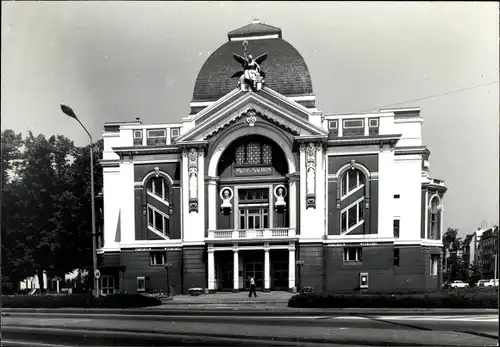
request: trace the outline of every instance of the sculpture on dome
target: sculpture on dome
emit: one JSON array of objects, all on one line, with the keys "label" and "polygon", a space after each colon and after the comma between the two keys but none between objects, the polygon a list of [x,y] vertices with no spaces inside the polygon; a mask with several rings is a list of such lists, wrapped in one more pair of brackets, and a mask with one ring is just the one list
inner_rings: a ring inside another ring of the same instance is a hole
[{"label": "sculpture on dome", "polygon": [[233,52],[233,56],[238,63],[243,67],[243,71],[239,71],[233,74],[231,78],[239,78],[239,84],[241,89],[246,91],[250,89],[255,92],[261,89],[264,83],[265,74],[262,70],[260,66],[267,58],[267,52],[261,55],[254,59],[252,55],[247,55],[247,50],[248,42],[246,40],[243,44],[244,48],[244,56],[241,56]]}]

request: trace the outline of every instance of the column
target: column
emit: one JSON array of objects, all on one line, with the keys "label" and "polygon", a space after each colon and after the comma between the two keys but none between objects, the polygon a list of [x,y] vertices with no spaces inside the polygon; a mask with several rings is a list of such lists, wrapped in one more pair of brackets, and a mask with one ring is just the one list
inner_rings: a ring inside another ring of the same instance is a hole
[{"label": "column", "polygon": [[296,267],[295,252],[295,245],[294,243],[290,243],[289,248],[289,289],[292,290],[296,287],[295,280],[295,271]]},{"label": "column", "polygon": [[270,262],[269,245],[265,245],[264,248],[264,292],[269,292],[270,290]]},{"label": "column", "polygon": [[239,290],[239,253],[237,248],[234,248],[233,251],[233,292],[238,292]]},{"label": "column", "polygon": [[215,180],[216,179],[210,178],[208,185],[208,221],[208,228],[209,230],[213,230],[217,229],[216,225],[217,213],[217,184]]},{"label": "column", "polygon": [[215,291],[215,265],[214,250],[209,247],[208,252],[208,288],[209,292],[211,292]]},{"label": "column", "polygon": [[297,200],[296,196],[296,192],[297,186],[295,177],[292,177],[289,182],[289,212],[290,220],[289,224],[291,229],[295,229],[296,232],[297,228],[297,209],[300,209],[300,205],[298,206],[297,207],[296,200]]}]

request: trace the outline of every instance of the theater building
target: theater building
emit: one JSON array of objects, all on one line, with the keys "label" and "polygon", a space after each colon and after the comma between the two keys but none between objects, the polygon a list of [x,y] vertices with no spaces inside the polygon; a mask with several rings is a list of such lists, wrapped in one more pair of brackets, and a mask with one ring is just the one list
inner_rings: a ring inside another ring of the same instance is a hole
[{"label": "theater building", "polygon": [[329,114],[318,109],[308,68],[300,53],[282,37],[281,29],[255,21],[228,33],[228,39],[204,63],[195,82],[190,114],[179,118],[177,123],[144,124],[140,121],[109,122],[104,125],[103,179],[104,241],[98,250],[102,294],[164,290],[169,282],[178,294],[195,287],[216,291],[239,291],[248,289],[250,277],[254,276],[258,291],[293,290],[310,285],[317,291],[355,291],[429,290],[440,287],[441,268],[440,264],[444,182],[429,175],[429,151],[422,143],[421,131],[423,119],[419,108],[390,109],[358,114]]}]

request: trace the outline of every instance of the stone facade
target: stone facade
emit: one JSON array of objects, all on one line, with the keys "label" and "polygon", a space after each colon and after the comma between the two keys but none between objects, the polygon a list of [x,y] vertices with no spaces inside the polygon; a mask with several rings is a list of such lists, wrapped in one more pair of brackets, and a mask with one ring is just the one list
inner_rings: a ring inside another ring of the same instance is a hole
[{"label": "stone facade", "polygon": [[[104,242],[99,251],[99,266],[105,280],[101,283],[104,294],[113,291],[136,292],[167,289],[169,284],[176,293],[186,293],[191,288],[202,288],[211,292],[247,290],[250,277],[254,277],[259,290],[293,290],[306,286],[321,290],[354,291],[430,290],[439,288],[441,275],[440,260],[444,183],[429,176],[428,152],[421,140],[422,117],[419,109],[389,109],[370,114],[325,114],[317,109],[307,66],[298,52],[282,39],[281,29],[274,28],[266,35],[258,22],[243,31],[253,37],[248,47],[260,54],[259,49],[265,46],[269,59],[261,65],[280,64],[280,68],[269,67],[264,86],[257,91],[237,87],[213,89],[207,84],[227,83],[231,76],[221,74],[222,61],[230,71],[239,69],[230,52],[241,48],[241,35],[229,35],[229,41],[210,57],[197,80],[190,114],[179,123],[146,125],[139,122],[106,123],[104,131],[103,175]],[[298,77],[305,79],[294,93],[290,86],[280,87],[281,83],[295,83]],[[291,75],[272,77],[280,71]],[[283,69],[290,64],[294,69]]]}]

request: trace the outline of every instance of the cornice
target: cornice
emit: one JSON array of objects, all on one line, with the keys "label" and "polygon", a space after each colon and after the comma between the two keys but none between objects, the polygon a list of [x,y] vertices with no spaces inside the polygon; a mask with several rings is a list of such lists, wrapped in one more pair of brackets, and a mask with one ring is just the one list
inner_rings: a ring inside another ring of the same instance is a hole
[{"label": "cornice", "polygon": [[366,136],[346,137],[342,137],[334,139],[328,139],[328,146],[355,146],[362,145],[379,144],[380,146],[385,145],[389,145],[393,148],[401,138],[402,134],[392,134],[390,135],[384,135]]},{"label": "cornice", "polygon": [[122,158],[124,156],[130,156],[148,154],[160,154],[181,153],[181,148],[176,145],[168,145],[164,146],[141,146],[113,147],[112,150]]}]

